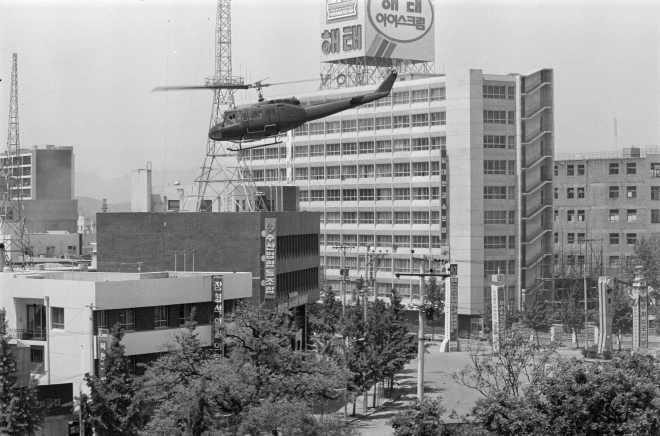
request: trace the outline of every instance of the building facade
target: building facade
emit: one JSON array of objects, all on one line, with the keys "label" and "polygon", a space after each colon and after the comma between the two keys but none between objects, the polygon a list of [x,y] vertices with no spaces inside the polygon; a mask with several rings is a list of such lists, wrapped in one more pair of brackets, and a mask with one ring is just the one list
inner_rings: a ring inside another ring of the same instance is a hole
[{"label": "building facade", "polygon": [[[215,272],[203,273],[182,272],[136,273],[91,273],[69,271],[22,274],[0,273],[0,305],[6,309],[6,319],[13,343],[22,348],[29,347],[29,369],[42,385],[72,383],[77,396],[79,385],[85,393],[89,388],[82,382],[85,373],[99,374],[99,329],[110,329],[118,322],[126,330],[123,340],[131,374],[140,375],[145,369],[138,364],[155,360],[172,341],[175,334],[182,331],[193,307],[195,307],[198,338],[203,346],[210,347],[212,343],[212,323],[214,315],[214,283],[221,279],[224,313],[230,313],[238,299],[252,298],[252,278],[250,273]],[[69,434],[66,421],[48,419],[45,424],[44,434],[54,436]]]},{"label": "building facade", "polygon": [[657,146],[644,148],[630,148],[615,152],[576,154],[560,154],[555,157],[554,172],[554,226],[553,243],[554,249],[553,268],[556,275],[578,274],[584,264],[597,275],[607,275],[621,277],[626,263],[626,258],[634,253],[634,246],[637,241],[660,231],[660,150]]},{"label": "building facade", "polygon": [[[370,248],[388,250],[378,267],[375,287],[379,296],[386,296],[394,286],[407,298],[416,299],[419,292],[418,280],[396,279],[395,272],[419,271],[425,255],[437,259],[453,258],[458,265],[459,289],[459,316],[470,318],[481,313],[490,300],[490,276],[499,270],[506,275],[512,304],[519,304],[521,290],[533,285],[543,266],[542,260],[550,251],[552,226],[553,96],[552,71],[546,69],[527,75],[487,75],[478,70],[452,75],[400,74],[389,97],[300,127],[294,133],[287,147],[271,146],[243,152],[256,184],[294,185],[300,188],[301,210],[320,212],[321,223],[321,254],[328,284],[336,290],[341,287],[341,246],[351,246],[346,251],[345,268],[349,270],[347,290],[353,290],[356,277],[366,277],[364,256]],[[321,91],[297,96],[303,106],[368,92],[368,87]]]},{"label": "building facade", "polygon": [[[66,231],[70,233],[77,233],[78,205],[75,199],[74,184],[75,161],[72,147],[60,147],[52,145],[45,145],[21,150],[19,158],[20,162],[18,168],[22,185],[23,213],[26,218],[26,228],[29,233],[44,233],[51,230]],[[5,151],[0,157],[0,162],[4,167],[7,159]]]}]

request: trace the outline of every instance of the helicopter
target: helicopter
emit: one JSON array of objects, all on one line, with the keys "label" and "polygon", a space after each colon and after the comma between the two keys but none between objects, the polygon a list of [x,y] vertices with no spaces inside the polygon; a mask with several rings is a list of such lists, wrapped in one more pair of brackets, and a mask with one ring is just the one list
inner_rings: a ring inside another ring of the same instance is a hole
[{"label": "helicopter", "polygon": [[[227,148],[231,151],[243,151],[281,143],[277,137],[306,123],[375,101],[388,96],[397,77],[397,72],[393,69],[374,92],[364,94],[310,106],[302,107],[299,100],[295,97],[272,100],[265,100],[262,93],[262,88],[279,84],[260,83],[264,80],[251,84],[213,84],[206,86],[176,86],[155,88],[154,91],[209,89],[231,89],[235,90],[256,89],[259,96],[258,103],[236,106],[225,111],[221,122],[210,128],[208,135],[213,141],[227,141],[239,144],[237,148]],[[276,142],[243,148],[243,144],[261,140],[273,137]]]}]

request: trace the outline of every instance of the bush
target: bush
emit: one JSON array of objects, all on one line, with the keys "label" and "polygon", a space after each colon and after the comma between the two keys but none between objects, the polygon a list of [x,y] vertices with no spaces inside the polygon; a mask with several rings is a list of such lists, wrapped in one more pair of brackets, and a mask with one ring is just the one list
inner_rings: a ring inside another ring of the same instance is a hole
[{"label": "bush", "polygon": [[603,359],[610,360],[612,359],[612,352],[608,350],[604,350],[602,354]]}]

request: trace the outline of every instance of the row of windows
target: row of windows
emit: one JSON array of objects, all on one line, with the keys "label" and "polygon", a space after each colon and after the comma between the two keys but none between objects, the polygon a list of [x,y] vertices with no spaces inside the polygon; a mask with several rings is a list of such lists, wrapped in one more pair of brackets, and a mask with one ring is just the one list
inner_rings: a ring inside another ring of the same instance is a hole
[{"label": "row of windows", "polygon": [[[439,236],[417,235],[385,235],[375,235],[336,234],[330,234],[325,234],[325,238],[321,238],[321,244],[332,245],[367,246],[387,247],[418,248],[439,248],[443,245],[446,245],[446,240],[442,240]],[[382,262],[387,259],[381,259]]]},{"label": "row of windows", "polygon": [[[293,158],[302,158],[312,156],[331,156],[350,155],[415,151],[438,150],[446,145],[446,137],[442,136],[440,137],[422,138],[369,141],[320,144],[304,145],[298,145],[293,148]],[[243,152],[243,156],[247,159],[257,160],[268,159],[286,159],[286,147],[258,149]]]},{"label": "row of windows", "polygon": [[[619,198],[620,188],[619,186],[610,186],[609,189],[609,197],[610,199],[614,199]],[[627,186],[626,189],[626,198],[637,198],[637,187],[635,186]]]},{"label": "row of windows", "polygon": [[[566,199],[581,199],[585,198],[585,187],[574,187],[572,188],[566,188]],[[620,192],[622,189],[618,186],[609,186],[609,199],[616,199],[620,197]],[[626,186],[626,198],[637,198],[637,186]],[[660,186],[651,186],[651,200],[660,200]],[[554,198],[559,199],[559,188],[554,188]]]},{"label": "row of windows", "polygon": [[[585,197],[585,188],[583,187],[579,187],[575,188],[567,188],[566,197],[568,199],[584,199]],[[558,199],[559,197],[559,188],[554,188],[554,199]]]},{"label": "row of windows", "polygon": [[[507,248],[507,236],[484,236],[484,249],[502,249]],[[508,248],[512,249],[515,248],[515,236],[508,236]]]},{"label": "row of windows", "polygon": [[328,134],[341,133],[348,133],[379,130],[387,130],[391,129],[417,127],[437,126],[446,125],[446,111],[435,112],[406,115],[397,115],[377,116],[372,118],[347,119],[339,121],[312,122],[301,125],[294,130],[295,136]]},{"label": "row of windows", "polygon": [[[312,190],[299,190],[299,199],[301,202],[314,201],[363,201],[406,200],[439,200],[441,193],[438,187],[419,187],[415,188],[388,188],[342,189]],[[446,193],[442,191],[442,197],[446,198]]]},{"label": "row of windows", "polygon": [[515,124],[515,111],[507,111],[487,110],[483,110],[483,122],[486,124]]},{"label": "row of windows", "polygon": [[507,273],[507,264],[508,266],[508,274],[515,274],[515,260],[490,260],[484,261],[484,276],[487,276],[497,274],[503,274]]},{"label": "row of windows", "polygon": [[515,94],[515,87],[500,86],[492,85],[483,85],[483,98],[498,99],[505,99],[514,100]]},{"label": "row of windows", "polygon": [[[379,270],[384,271],[405,272],[411,272],[411,264],[413,269],[422,265],[419,259],[415,259],[412,263],[409,258],[383,258],[378,260],[378,266]],[[341,258],[336,256],[326,256],[324,265],[327,269],[341,269]],[[346,257],[344,260],[344,267],[350,269],[357,269],[358,267],[357,257]]]},{"label": "row of windows", "polygon": [[109,329],[113,327],[118,321],[124,330],[146,330],[167,327],[178,327],[185,324],[190,318],[193,308],[196,311],[195,320],[198,324],[210,324],[212,316],[212,302],[202,302],[200,303],[156,306],[136,308],[130,308],[111,310],[100,310],[94,311],[94,325],[95,331],[99,328],[105,328]]},{"label": "row of windows", "polygon": [[[575,210],[566,210],[566,217],[568,222],[581,222],[585,221],[585,210],[577,210],[577,215]],[[620,209],[609,209],[608,221],[613,222],[617,222],[621,221]],[[637,222],[638,214],[637,209],[626,209],[626,222]],[[656,224],[660,224],[660,209],[651,209],[651,223]],[[554,221],[559,221],[559,211],[554,209]]]},{"label": "row of windows", "polygon": [[484,160],[483,164],[484,174],[499,175],[515,175],[516,164],[515,160]]},{"label": "row of windows", "polygon": [[[577,236],[577,244],[582,246],[585,242],[585,233],[566,233],[566,241],[567,245],[572,245],[576,244],[576,234]],[[621,237],[620,233],[609,233],[609,245],[620,245]],[[626,233],[625,236],[627,245],[635,245],[637,241],[637,233]],[[559,233],[555,231],[554,236],[554,243],[559,245]]]},{"label": "row of windows", "polygon": [[[582,176],[586,174],[585,164],[566,164],[566,176]],[[637,174],[637,162],[627,162],[625,165],[625,175],[633,175]],[[620,167],[619,163],[609,163],[609,175],[620,175]],[[651,174],[656,177],[660,177],[660,163],[651,163]],[[559,177],[559,169],[560,165],[554,165],[554,175]]]},{"label": "row of windows", "polygon": [[[408,177],[412,175],[413,177],[426,176],[436,176],[441,174],[440,166],[440,162],[430,162],[416,162],[410,163],[406,162],[391,164],[392,163],[380,164],[355,165],[308,167],[296,167],[294,173],[295,180],[320,180],[365,178],[384,177]],[[278,169],[265,169],[266,179],[272,178],[277,179]],[[253,176],[255,180],[263,178],[264,170],[253,170]],[[282,173],[283,168],[278,171]],[[445,174],[447,170],[443,170]]]},{"label": "row of windows", "polygon": [[[378,100],[374,103],[370,103],[360,106],[360,108],[378,107],[389,106],[393,104],[406,104],[410,102],[415,103],[431,101],[442,101],[446,99],[446,87],[440,87],[438,88],[424,89],[408,91],[395,91],[389,96]],[[325,99],[313,100],[302,100],[300,105],[304,107],[317,104],[324,103]],[[343,96],[340,98],[348,98],[353,96],[351,95],[347,96]]]},{"label": "row of windows", "polygon": [[483,135],[483,147],[486,149],[507,149],[505,148],[514,149],[515,147],[515,136],[491,135]]},{"label": "row of windows", "polygon": [[484,186],[484,199],[507,199],[507,187],[508,189],[508,199],[516,199],[516,186],[510,186],[509,187],[503,186]]},{"label": "row of windows", "polygon": [[[377,212],[361,212],[352,211],[350,212],[326,212],[324,217],[322,215],[322,223],[324,219],[326,224],[415,224],[440,224],[440,212],[436,211],[423,211]],[[446,216],[443,216],[443,220],[446,220]]]},{"label": "row of windows", "polygon": [[508,224],[515,224],[515,211],[484,211],[484,224]]}]

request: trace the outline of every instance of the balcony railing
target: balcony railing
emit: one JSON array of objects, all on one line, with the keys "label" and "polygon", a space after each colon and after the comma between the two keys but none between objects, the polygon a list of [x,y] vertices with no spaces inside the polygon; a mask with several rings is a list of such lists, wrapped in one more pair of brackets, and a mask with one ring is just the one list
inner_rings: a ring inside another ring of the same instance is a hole
[{"label": "balcony railing", "polygon": [[535,130],[529,133],[526,133],[524,137],[524,142],[527,143],[531,142],[532,140],[541,135],[547,131],[551,130],[550,129],[547,125],[543,125],[541,126],[540,126]]},{"label": "balcony railing", "polygon": [[531,234],[526,237],[526,241],[522,242],[525,243],[529,243],[534,241],[538,236],[544,232],[549,230],[542,226],[541,225],[538,229]]},{"label": "balcony railing", "polygon": [[8,329],[8,332],[11,338],[23,340],[31,340],[46,341],[46,330],[34,329]]},{"label": "balcony railing", "polygon": [[547,157],[549,157],[549,155],[546,150],[540,150],[539,152],[530,158],[525,161],[525,167],[530,167]]},{"label": "balcony railing", "polygon": [[548,107],[551,107],[551,104],[549,100],[542,100],[532,107],[528,108],[525,109],[524,114],[522,117],[524,119],[528,119],[535,115],[535,114]]},{"label": "balcony railing", "polygon": [[540,178],[532,182],[525,186],[525,190],[524,194],[528,194],[535,190],[537,188],[542,184],[550,181],[545,177],[541,176]]}]

